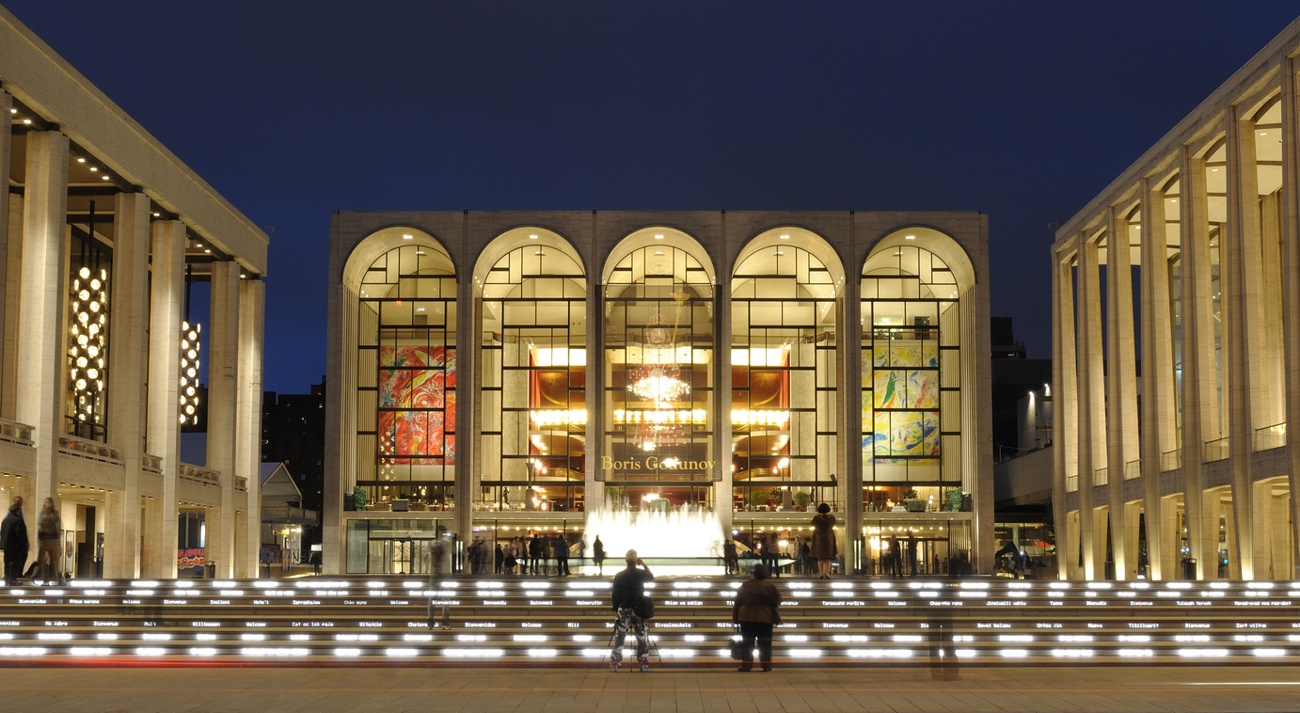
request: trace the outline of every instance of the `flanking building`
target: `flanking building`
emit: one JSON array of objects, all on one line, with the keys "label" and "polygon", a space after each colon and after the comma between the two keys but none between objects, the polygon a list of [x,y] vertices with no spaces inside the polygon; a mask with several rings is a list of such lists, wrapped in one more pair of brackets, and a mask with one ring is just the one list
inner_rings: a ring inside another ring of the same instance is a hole
[{"label": "flanking building", "polygon": [[1297,114],[1300,26],[1297,20],[1058,230],[1053,250],[1054,309],[1054,502],[1060,577],[1076,579],[1189,578],[1291,579],[1297,576],[1297,478],[1300,474],[1300,446],[1288,436],[1288,422],[1300,419],[1300,118]]},{"label": "flanking building", "polygon": [[[256,576],[260,523],[258,499],[264,277],[268,237],[14,17],[0,7],[0,116],[0,165],[7,169],[8,191],[0,209],[0,499],[22,495],[33,543],[36,515],[47,496],[57,501],[64,527],[64,570],[77,576],[174,577],[177,571],[178,522],[200,522],[203,557],[222,576]],[[197,408],[206,409],[209,437],[206,462],[186,464],[179,459],[180,423]],[[209,402],[198,405],[191,399],[201,364],[206,364]],[[212,309],[189,311],[189,287],[198,282]]]},{"label": "flanking building", "polygon": [[[329,283],[323,566],[328,573],[424,572],[435,537],[513,548],[537,534],[590,555],[597,535],[616,561],[628,546],[666,556],[718,556],[724,536],[796,554],[818,503],[831,504],[838,523],[838,567],[850,573],[880,572],[892,536],[921,572],[945,572],[968,561],[976,571],[991,569],[993,528],[987,220],[981,214],[954,212],[342,212],[333,216]],[[656,519],[678,524],[662,537],[686,542],[620,541],[619,519]]]}]

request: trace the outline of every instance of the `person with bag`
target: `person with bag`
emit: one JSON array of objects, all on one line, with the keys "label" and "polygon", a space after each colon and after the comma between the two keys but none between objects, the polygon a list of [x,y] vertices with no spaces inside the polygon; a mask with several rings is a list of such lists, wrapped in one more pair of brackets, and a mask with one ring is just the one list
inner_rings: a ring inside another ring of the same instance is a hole
[{"label": "person with bag", "polygon": [[3,550],[5,559],[5,583],[9,586],[17,586],[19,578],[23,577],[23,571],[30,548],[28,535],[22,512],[23,497],[15,495],[7,515],[0,524],[0,550]]},{"label": "person with bag", "polygon": [[627,567],[614,577],[611,592],[611,607],[617,614],[612,641],[610,672],[617,672],[622,663],[625,638],[629,630],[633,632],[637,642],[637,657],[640,672],[649,672],[649,642],[646,621],[654,616],[653,603],[645,594],[645,584],[655,579],[646,564],[638,556],[636,550],[628,550],[626,554]]},{"label": "person with bag", "polygon": [[52,498],[48,497],[44,500],[43,508],[38,515],[37,527],[38,545],[38,578],[47,584],[61,584],[63,577],[61,562],[62,546],[62,531],[61,518]]},{"label": "person with bag", "polygon": [[764,564],[758,564],[753,569],[753,578],[746,581],[737,590],[733,610],[733,622],[739,626],[740,632],[739,650],[741,664],[737,671],[746,672],[753,670],[753,649],[758,646],[760,667],[766,672],[771,670],[772,658],[773,627],[780,623],[779,607],[782,599],[780,591],[770,579],[770,572]]}]

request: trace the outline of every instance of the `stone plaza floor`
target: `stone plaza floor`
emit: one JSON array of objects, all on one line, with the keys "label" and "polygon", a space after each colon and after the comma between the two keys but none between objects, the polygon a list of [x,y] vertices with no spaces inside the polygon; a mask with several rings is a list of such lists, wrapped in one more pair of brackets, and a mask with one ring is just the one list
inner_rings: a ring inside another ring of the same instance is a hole
[{"label": "stone plaza floor", "polygon": [[646,673],[573,668],[325,667],[5,667],[0,673],[0,711],[39,711],[43,713],[156,712],[322,713],[337,711],[472,713],[704,713],[995,712],[1145,712],[1196,713],[1300,711],[1300,667],[1121,666],[964,667],[956,680],[934,680],[927,668],[780,668],[779,660],[771,673],[740,673],[731,669],[657,667]]}]

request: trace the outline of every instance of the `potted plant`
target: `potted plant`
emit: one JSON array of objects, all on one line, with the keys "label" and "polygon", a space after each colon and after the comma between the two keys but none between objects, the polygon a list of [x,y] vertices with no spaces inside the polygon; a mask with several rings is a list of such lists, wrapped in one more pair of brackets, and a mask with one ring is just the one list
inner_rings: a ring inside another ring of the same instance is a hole
[{"label": "potted plant", "polygon": [[797,509],[801,511],[806,511],[811,502],[812,498],[810,493],[806,491],[799,491],[795,493],[794,498]]},{"label": "potted plant", "polygon": [[909,488],[904,497],[904,504],[908,512],[924,512],[926,509],[926,501],[918,496],[917,491],[913,488]]}]

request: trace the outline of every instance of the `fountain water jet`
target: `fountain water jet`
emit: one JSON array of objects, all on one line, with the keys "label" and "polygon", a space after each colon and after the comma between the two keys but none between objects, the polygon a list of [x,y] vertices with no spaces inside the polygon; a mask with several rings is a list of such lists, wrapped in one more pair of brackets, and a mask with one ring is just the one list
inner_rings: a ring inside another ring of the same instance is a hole
[{"label": "fountain water jet", "polygon": [[[626,549],[635,549],[642,558],[721,558],[723,531],[717,515],[710,510],[690,509],[683,507],[678,509],[633,511],[625,509],[592,511],[587,514],[585,530],[590,543],[598,535],[604,544],[607,556],[616,566]],[[706,564],[711,569],[719,569],[714,561]]]}]

